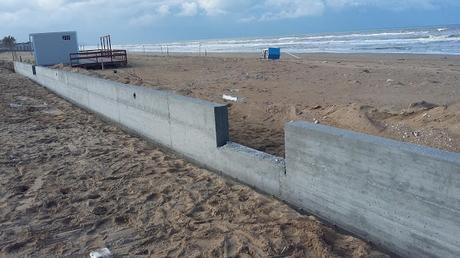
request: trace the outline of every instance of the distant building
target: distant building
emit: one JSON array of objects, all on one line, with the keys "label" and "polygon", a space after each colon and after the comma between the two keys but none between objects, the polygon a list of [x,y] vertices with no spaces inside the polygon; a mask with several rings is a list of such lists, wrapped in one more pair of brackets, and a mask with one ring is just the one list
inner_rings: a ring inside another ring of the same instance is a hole
[{"label": "distant building", "polygon": [[30,34],[30,38],[32,43],[32,47],[34,51],[35,61],[36,65],[49,66],[62,63],[63,64],[70,64],[70,53],[74,53],[78,52],[78,48],[77,33],[73,31],[74,32],[58,32],[40,33]]},{"label": "distant building", "polygon": [[31,42],[24,42],[22,43],[16,43],[14,49],[16,51],[26,52],[27,51],[33,51],[32,44]]}]

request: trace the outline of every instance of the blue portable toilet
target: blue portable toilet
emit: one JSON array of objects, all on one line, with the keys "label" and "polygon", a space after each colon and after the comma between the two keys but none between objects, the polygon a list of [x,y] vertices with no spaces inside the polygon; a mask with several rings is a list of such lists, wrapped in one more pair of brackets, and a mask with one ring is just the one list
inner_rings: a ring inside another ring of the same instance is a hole
[{"label": "blue portable toilet", "polygon": [[281,51],[281,49],[279,48],[268,48],[268,57],[266,58],[273,60],[275,60],[280,59]]}]

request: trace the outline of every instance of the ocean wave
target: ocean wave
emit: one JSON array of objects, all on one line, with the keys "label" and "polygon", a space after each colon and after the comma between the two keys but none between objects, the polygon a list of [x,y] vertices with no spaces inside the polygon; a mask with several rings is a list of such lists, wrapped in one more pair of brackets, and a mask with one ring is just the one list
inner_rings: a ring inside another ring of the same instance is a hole
[{"label": "ocean wave", "polygon": [[196,40],[184,42],[159,43],[155,44],[129,44],[115,46],[118,48],[123,48],[135,52],[165,52],[167,48],[171,52],[196,52],[200,51],[215,52],[258,52],[267,47],[280,47],[287,51],[300,53],[321,52],[325,52],[352,53],[356,52],[399,53],[433,53],[460,54],[460,26],[455,27],[394,30],[369,32],[360,32],[314,35],[298,35],[279,37],[253,38],[230,39]]}]

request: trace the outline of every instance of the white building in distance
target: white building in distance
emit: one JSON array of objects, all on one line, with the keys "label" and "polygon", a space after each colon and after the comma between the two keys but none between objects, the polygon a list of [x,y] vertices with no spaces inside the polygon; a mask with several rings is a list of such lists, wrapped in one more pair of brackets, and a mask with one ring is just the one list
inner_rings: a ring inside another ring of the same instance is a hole
[{"label": "white building in distance", "polygon": [[77,53],[79,49],[78,48],[77,34],[74,30],[70,32],[60,32],[38,33],[31,34],[29,36],[33,46],[35,59],[35,64],[43,66],[49,66],[57,64],[70,64],[70,53]]}]

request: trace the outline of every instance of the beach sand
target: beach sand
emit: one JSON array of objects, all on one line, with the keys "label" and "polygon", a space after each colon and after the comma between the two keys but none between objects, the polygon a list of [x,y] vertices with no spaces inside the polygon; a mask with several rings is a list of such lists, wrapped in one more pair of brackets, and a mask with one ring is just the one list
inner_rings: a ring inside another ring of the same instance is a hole
[{"label": "beach sand", "polygon": [[[383,255],[360,240],[324,225],[311,216],[304,216],[281,203],[238,184],[196,167],[100,121],[95,117],[72,106],[28,81],[2,69],[2,75],[2,136],[2,164],[1,221],[2,232],[0,248],[5,256],[57,254],[61,255],[86,254],[90,250],[107,245],[117,254],[194,257],[201,253],[205,256],[240,255],[265,257],[270,255],[317,257],[379,257]],[[284,123],[291,120],[304,120],[453,151],[460,152],[460,56],[303,54],[300,59],[289,57],[279,61],[260,60],[255,54],[215,54],[211,56],[175,55],[168,57],[153,55],[129,54],[129,67],[101,71],[70,68],[59,65],[55,67],[121,82],[157,88],[229,105],[231,140],[279,156],[284,156]],[[224,102],[222,93],[238,97],[238,102]]]},{"label": "beach sand", "polygon": [[132,136],[59,98],[33,82],[10,71],[3,62],[0,69],[0,257],[89,257],[89,252],[102,247],[108,247],[116,256],[141,257],[388,257],[368,244],[352,236],[339,232],[333,227],[327,226],[312,216],[303,215],[279,201],[256,192],[247,187],[195,166],[142,140]]},{"label": "beach sand", "polygon": [[[230,134],[232,140],[266,152],[280,156],[284,156],[284,124],[291,120],[304,120],[333,126],[456,152],[460,152],[460,56],[355,54],[304,54],[298,59],[285,55],[281,61],[260,60],[256,54],[215,54],[205,57],[189,55],[176,55],[168,57],[153,55],[129,54],[129,68],[98,70],[72,69],[68,67],[56,66],[61,68],[126,83],[148,86],[229,105],[230,117]],[[222,99],[224,93],[238,98],[239,102],[227,102]]]}]

